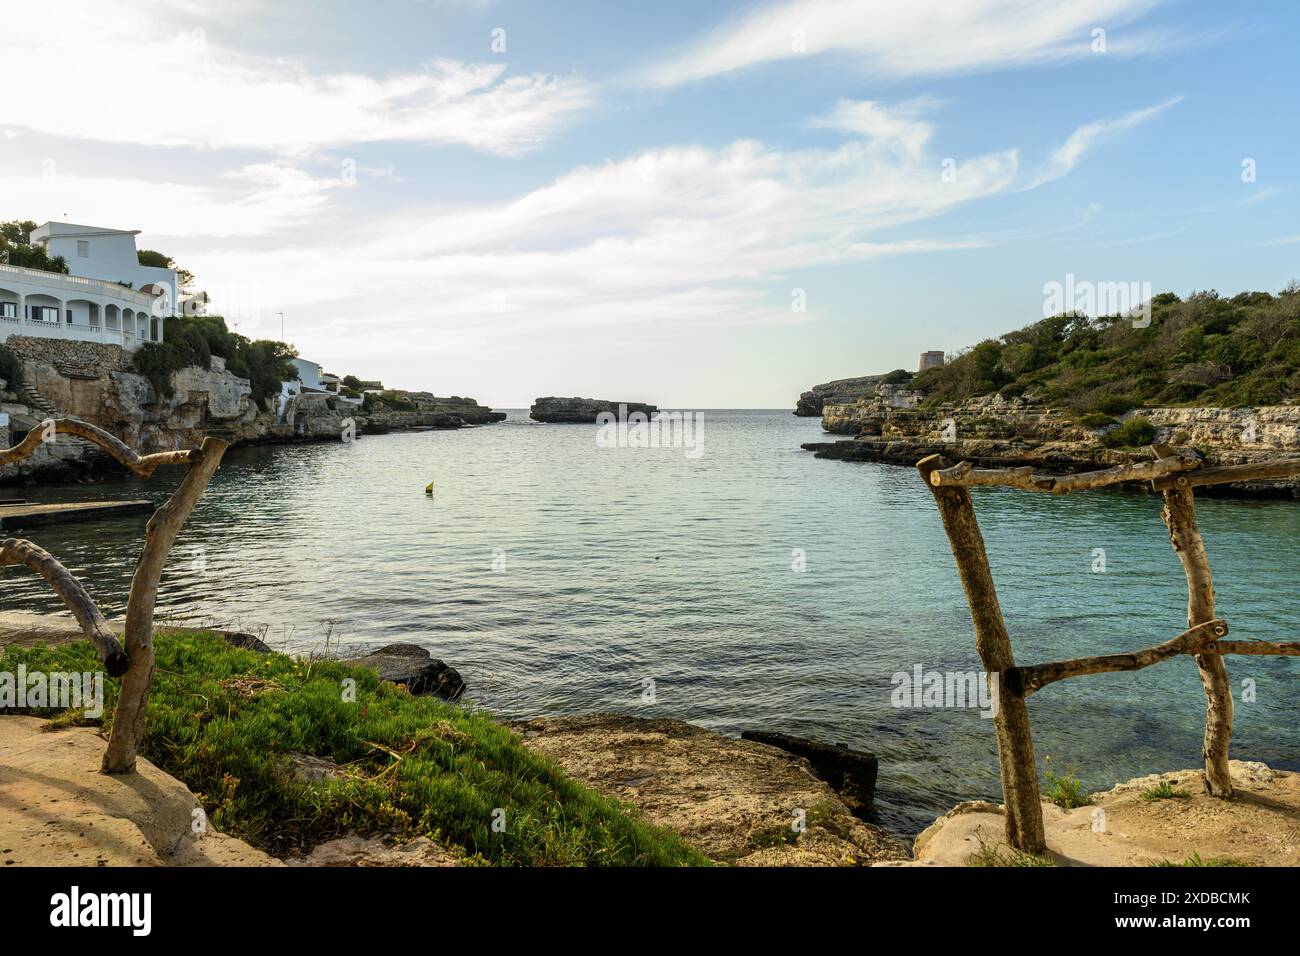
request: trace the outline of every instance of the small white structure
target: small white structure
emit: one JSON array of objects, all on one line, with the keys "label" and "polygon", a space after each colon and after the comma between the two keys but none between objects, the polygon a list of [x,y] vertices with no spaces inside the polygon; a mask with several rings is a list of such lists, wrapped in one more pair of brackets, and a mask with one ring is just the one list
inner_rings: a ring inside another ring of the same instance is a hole
[{"label": "small white structure", "polygon": [[129,289],[115,282],[0,264],[0,343],[14,335],[22,335],[87,341],[118,345],[133,352],[145,341],[163,341],[165,319],[171,312],[162,310],[160,298],[149,292]]},{"label": "small white structure", "polygon": [[44,246],[48,256],[63,256],[72,275],[118,283],[129,283],[134,290],[167,300],[155,310],[167,315],[178,315],[180,293],[176,270],[140,265],[135,238],[141,230],[123,230],[47,221],[30,232],[29,243]]}]

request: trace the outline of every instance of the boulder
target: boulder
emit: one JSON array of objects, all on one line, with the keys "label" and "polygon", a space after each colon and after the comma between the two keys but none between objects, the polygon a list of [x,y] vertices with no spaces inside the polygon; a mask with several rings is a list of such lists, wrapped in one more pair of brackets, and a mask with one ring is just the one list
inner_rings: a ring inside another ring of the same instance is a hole
[{"label": "boulder", "polygon": [[758,731],[743,731],[741,738],[771,746],[809,761],[814,773],[828,784],[854,813],[871,808],[878,771],[878,761],[875,754],[851,749],[844,744],[828,745],[819,742],[782,733]]},{"label": "boulder", "polygon": [[456,670],[440,660],[433,658],[427,649],[411,643],[395,643],[380,648],[362,657],[344,660],[343,663],[365,667],[374,671],[384,680],[404,686],[414,695],[434,695],[450,702],[459,699],[465,688],[464,681]]},{"label": "boulder", "polygon": [[856,817],[827,783],[812,773],[808,762],[769,746],[725,736],[679,720],[595,714],[585,716],[541,718],[511,724],[527,747],[551,759],[575,779],[610,797],[634,805],[651,823],[673,830],[717,863],[766,866],[835,866],[908,859],[907,848],[884,830]]}]

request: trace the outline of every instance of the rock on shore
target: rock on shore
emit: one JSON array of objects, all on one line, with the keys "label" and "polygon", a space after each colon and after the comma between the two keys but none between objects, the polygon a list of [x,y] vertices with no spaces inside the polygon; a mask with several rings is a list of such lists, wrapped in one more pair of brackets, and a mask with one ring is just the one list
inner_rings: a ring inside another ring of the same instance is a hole
[{"label": "rock on shore", "polygon": [[537,421],[547,423],[566,423],[595,424],[599,415],[606,412],[619,415],[621,406],[629,415],[637,411],[649,417],[659,412],[657,406],[649,404],[574,397],[569,398],[553,397],[541,397],[530,407],[530,417]]},{"label": "rock on shore", "polygon": [[[651,822],[676,832],[714,861],[738,865],[789,866],[850,865],[882,860],[904,860],[910,857],[905,846],[883,830],[857,819],[826,783],[814,776],[807,761],[768,745],[727,737],[682,721],[598,714],[522,721],[511,725],[529,747],[551,759],[570,775],[604,794],[635,805]],[[807,828],[800,834],[793,825],[801,813]]]}]

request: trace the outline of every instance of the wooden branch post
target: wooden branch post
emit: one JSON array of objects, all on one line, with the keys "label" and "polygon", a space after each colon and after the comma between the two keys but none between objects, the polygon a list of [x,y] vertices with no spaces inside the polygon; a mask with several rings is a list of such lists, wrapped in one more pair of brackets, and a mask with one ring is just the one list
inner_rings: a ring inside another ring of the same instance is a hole
[{"label": "wooden branch post", "polygon": [[[1193,492],[1189,483],[1163,490],[1164,502],[1162,517],[1169,530],[1171,543],[1184,569],[1188,588],[1187,621],[1189,628],[1211,621],[1215,618],[1215,599],[1210,566],[1196,518]],[[1206,791],[1217,797],[1231,798],[1233,791],[1228,765],[1234,706],[1223,654],[1201,653],[1195,656],[1207,700],[1207,712],[1203,748]]]},{"label": "wooden branch post", "polygon": [[[940,456],[934,454],[917,463],[918,471],[935,498],[969,604],[980,658],[991,680],[1015,667],[1011,645],[998,600],[982,537],[969,494],[965,487],[933,484],[930,473],[950,465]],[[1006,835],[1009,845],[1028,853],[1042,853],[1046,849],[1040,793],[1026,702],[1023,695],[1011,692],[1001,680],[997,690],[997,712],[995,718],[1002,786],[1006,811]]]},{"label": "wooden branch post", "polygon": [[136,566],[129,595],[125,629],[125,644],[131,663],[123,678],[102,768],[105,773],[128,773],[135,771],[136,755],[143,732],[148,693],[154,670],[153,620],[158,584],[169,553],[179,533],[218,467],[229,444],[223,440],[207,437],[198,451],[188,454],[189,468],[174,494],[150,519],[146,528],[145,542]]},{"label": "wooden branch post", "polygon": [[72,435],[90,441],[141,478],[150,478],[159,466],[188,465],[188,469],[171,498],[153,514],[146,528],[145,542],[134,571],[128,602],[123,647],[82,585],[49,553],[22,538],[0,540],[0,565],[23,564],[42,574],[73,612],[84,633],[98,651],[109,675],[123,677],[102,769],[105,773],[128,773],[135,770],[137,750],[142,737],[149,688],[154,671],[153,618],[159,581],[172,546],[216,470],[230,443],[206,437],[198,450],[169,451],[141,456],[116,437],[98,427],[76,419],[48,419],[15,446],[0,450],[0,466],[31,457],[43,442],[59,434]]}]

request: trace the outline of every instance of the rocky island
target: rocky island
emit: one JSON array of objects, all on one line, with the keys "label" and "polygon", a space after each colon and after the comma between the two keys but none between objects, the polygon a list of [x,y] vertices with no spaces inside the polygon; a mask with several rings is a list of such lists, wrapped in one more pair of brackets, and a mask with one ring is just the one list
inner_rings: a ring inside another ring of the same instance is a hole
[{"label": "rocky island", "polygon": [[547,423],[562,423],[595,424],[599,415],[605,412],[620,416],[620,408],[627,414],[640,412],[648,417],[658,413],[658,407],[650,404],[583,398],[541,397],[530,407],[530,417],[535,421]]}]

